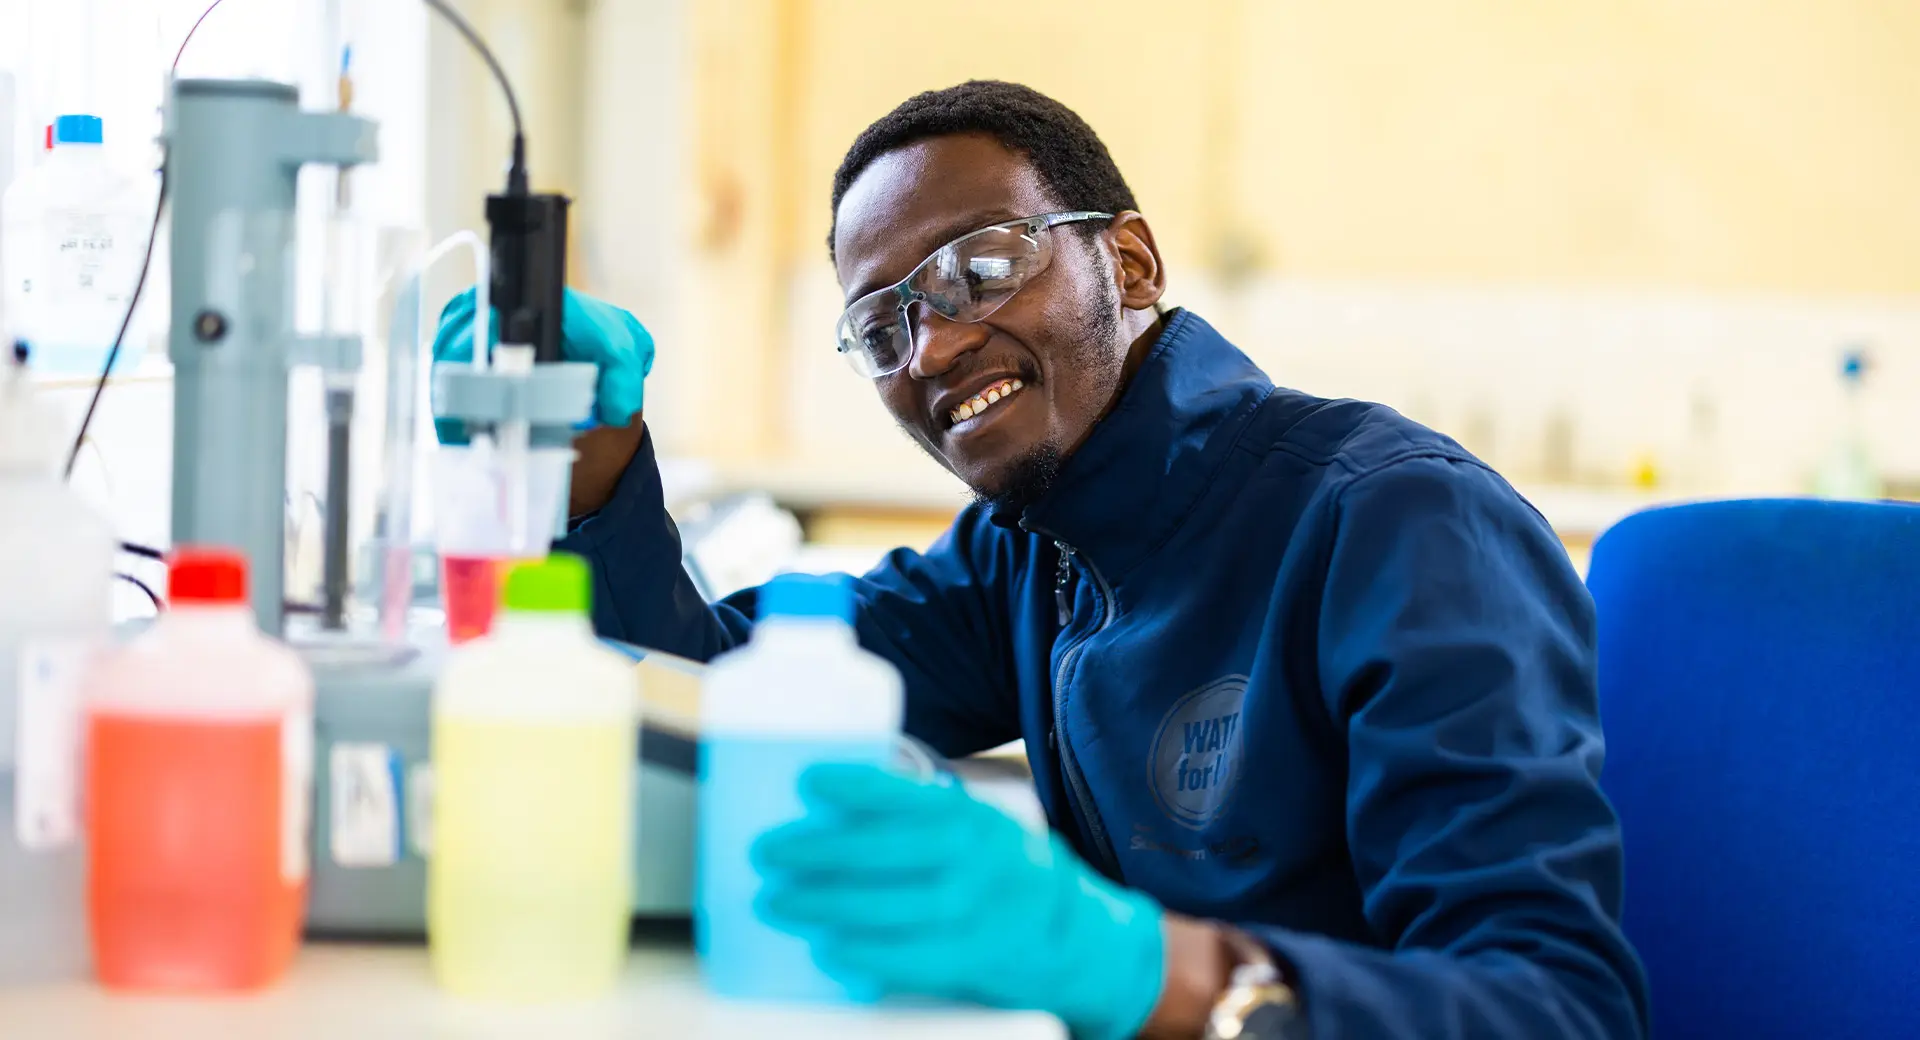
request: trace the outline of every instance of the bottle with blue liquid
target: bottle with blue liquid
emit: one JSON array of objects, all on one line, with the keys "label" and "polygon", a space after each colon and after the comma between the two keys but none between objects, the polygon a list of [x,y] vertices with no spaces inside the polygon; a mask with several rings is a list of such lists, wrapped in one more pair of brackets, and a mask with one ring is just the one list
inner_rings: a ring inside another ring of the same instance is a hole
[{"label": "bottle with blue liquid", "polygon": [[887,764],[897,756],[903,715],[903,682],[890,663],[858,647],[852,625],[854,602],[849,577],[790,576],[775,579],[761,591],[761,619],[748,645],[714,660],[701,692],[701,744],[698,771],[698,873],[695,903],[696,940],[708,988],[726,998],[779,1001],[838,1001],[871,999],[834,982],[813,963],[807,943],[760,922],[752,907],[761,882],[748,857],[752,841],[770,828],[804,815],[796,784],[803,769],[821,761]]}]

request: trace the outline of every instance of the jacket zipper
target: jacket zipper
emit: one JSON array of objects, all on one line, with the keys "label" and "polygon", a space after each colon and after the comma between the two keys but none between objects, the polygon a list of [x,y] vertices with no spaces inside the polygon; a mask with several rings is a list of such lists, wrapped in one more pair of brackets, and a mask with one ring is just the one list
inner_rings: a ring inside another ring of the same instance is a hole
[{"label": "jacket zipper", "polygon": [[[1120,877],[1119,864],[1102,822],[1093,803],[1084,778],[1070,744],[1065,738],[1056,736],[1064,727],[1066,719],[1066,678],[1072,663],[1086,643],[1110,624],[1115,616],[1114,600],[1110,588],[1091,562],[1082,560],[1080,564],[1093,579],[1102,611],[1101,620],[1092,631],[1077,640],[1062,653],[1054,679],[1053,702],[1053,729],[1049,742],[1055,744],[1071,797],[1087,830],[1092,853],[1100,859],[1103,871],[1117,881]],[[1062,541],[1053,539],[1060,560],[1056,575],[1055,593],[1062,626],[1072,620],[1066,592],[1077,550]],[[1053,537],[1037,530],[1044,537]]]},{"label": "jacket zipper", "polygon": [[1071,578],[1071,568],[1070,557],[1073,551],[1063,543],[1055,541],[1058,559],[1054,591],[1059,625],[1063,628],[1071,621],[1071,611],[1067,595],[1067,587]]}]

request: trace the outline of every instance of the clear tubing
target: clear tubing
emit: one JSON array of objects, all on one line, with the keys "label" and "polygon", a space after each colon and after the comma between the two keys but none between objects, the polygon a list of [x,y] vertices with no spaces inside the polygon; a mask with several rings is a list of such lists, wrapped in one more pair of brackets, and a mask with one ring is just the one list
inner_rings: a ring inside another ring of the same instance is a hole
[{"label": "clear tubing", "polygon": [[[488,368],[488,344],[491,338],[490,331],[490,252],[486,242],[473,230],[462,230],[452,234],[431,248],[423,258],[415,273],[415,279],[423,278],[427,270],[451,251],[463,245],[470,249],[475,271],[475,342],[472,360],[475,368]],[[422,372],[430,370],[431,352],[425,352]],[[484,341],[479,333],[481,329],[489,330]],[[419,301],[415,295],[416,314]]]},{"label": "clear tubing", "polygon": [[[397,295],[390,339],[387,408],[387,452],[383,490],[387,502],[382,510],[384,547],[379,611],[382,634],[392,642],[404,639],[412,599],[414,534],[413,529],[414,481],[422,415],[428,413],[432,352],[422,340],[421,286],[425,273],[446,255],[464,246],[472,256],[475,273],[476,328],[490,316],[490,253],[484,240],[470,229],[449,236],[426,251]],[[475,366],[485,367],[486,351],[474,350]]]},{"label": "clear tubing", "polygon": [[[528,521],[530,422],[524,418],[499,423],[496,432],[496,444],[504,477],[510,545],[524,548],[531,542]],[[535,350],[530,346],[502,344],[496,351],[495,366],[496,371],[524,374],[533,370]]]}]

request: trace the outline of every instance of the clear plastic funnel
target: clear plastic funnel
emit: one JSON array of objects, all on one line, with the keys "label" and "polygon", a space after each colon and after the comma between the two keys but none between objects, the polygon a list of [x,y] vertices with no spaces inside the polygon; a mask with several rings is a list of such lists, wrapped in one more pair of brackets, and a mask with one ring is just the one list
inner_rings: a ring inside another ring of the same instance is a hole
[{"label": "clear plastic funnel", "polygon": [[434,457],[433,481],[436,539],[442,565],[442,592],[451,642],[462,642],[489,632],[506,567],[515,562],[546,557],[554,534],[574,453],[571,448],[533,448],[518,452],[501,452],[484,435],[466,447],[442,446]]}]

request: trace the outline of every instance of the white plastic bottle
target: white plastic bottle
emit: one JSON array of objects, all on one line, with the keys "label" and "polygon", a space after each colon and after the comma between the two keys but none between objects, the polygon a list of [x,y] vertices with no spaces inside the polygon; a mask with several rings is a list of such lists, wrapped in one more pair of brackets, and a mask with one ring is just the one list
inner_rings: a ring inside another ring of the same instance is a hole
[{"label": "white plastic bottle", "polygon": [[427,911],[430,960],[441,987],[461,996],[512,1001],[544,1001],[589,996],[612,988],[625,962],[632,908],[639,685],[630,659],[599,644],[588,620],[591,574],[581,558],[557,553],[545,561],[521,564],[506,574],[500,615],[489,632],[453,653],[434,691],[431,740],[434,775],[433,846],[428,865]]},{"label": "white plastic bottle", "polygon": [[763,587],[760,602],[761,620],[748,645],[714,660],[702,689],[697,818],[696,939],[708,987],[723,996],[742,999],[808,1001],[866,1000],[873,994],[851,992],[818,970],[804,941],[771,928],[755,916],[753,905],[761,882],[749,859],[750,845],[765,830],[803,815],[796,782],[804,768],[819,762],[889,763],[895,756],[903,719],[903,682],[893,665],[856,645],[851,581],[844,576],[785,576]]},{"label": "white plastic bottle", "polygon": [[[97,376],[131,299],[151,216],[155,187],[123,175],[111,165],[103,148],[103,121],[91,115],[62,115],[53,124],[54,147],[35,168],[21,172],[0,202],[0,274],[5,278],[5,305],[14,335],[32,344],[31,368],[42,375]],[[139,328],[129,328],[114,371],[131,371],[144,351],[145,335]]]},{"label": "white plastic bottle", "polygon": [[79,686],[90,657],[108,632],[114,540],[109,525],[58,479],[55,423],[35,403],[24,371],[16,362],[0,375],[0,591],[0,734],[0,985],[82,977],[88,969],[84,893],[85,873],[78,800]]},{"label": "white plastic bottle", "polygon": [[1869,359],[1863,349],[1855,347],[1843,351],[1841,373],[1845,404],[1843,424],[1833,445],[1816,469],[1813,490],[1820,497],[1846,500],[1872,501],[1883,497],[1884,490],[1869,443],[1865,420],[1864,383],[1870,367]]}]

